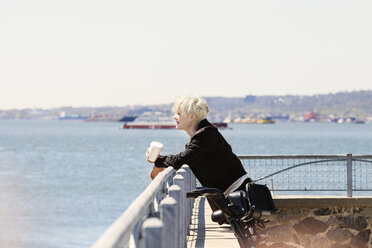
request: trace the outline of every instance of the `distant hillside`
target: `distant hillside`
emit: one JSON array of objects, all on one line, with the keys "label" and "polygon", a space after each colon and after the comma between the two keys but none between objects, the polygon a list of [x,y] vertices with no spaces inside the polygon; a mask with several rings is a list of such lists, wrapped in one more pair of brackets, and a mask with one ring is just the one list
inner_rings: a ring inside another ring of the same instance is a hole
[{"label": "distant hillside", "polygon": [[206,98],[210,106],[213,117],[217,119],[221,119],[225,116],[238,117],[250,115],[285,116],[289,116],[293,117],[298,116],[302,116],[309,111],[315,112],[325,116],[333,115],[336,117],[354,117],[364,119],[368,117],[372,117],[372,91],[357,91],[353,92],[342,92],[334,94],[324,94],[309,96],[290,95],[274,96],[257,96],[249,95],[243,98],[210,97]]},{"label": "distant hillside", "polygon": [[[309,111],[315,112],[323,116],[327,116],[332,115],[339,118],[346,117],[354,117],[360,119],[365,119],[372,116],[372,91],[356,91],[352,92],[341,92],[334,94],[323,94],[308,96],[291,95],[273,96],[260,96],[248,95],[244,97],[205,97],[211,109],[209,119],[216,121],[221,121],[228,117],[234,118],[250,116],[288,116],[293,119],[304,116]],[[171,109],[172,103],[157,105],[124,106],[120,107],[113,106],[99,107],[84,107],[80,108],[72,107],[63,107],[46,110],[38,109],[8,110],[0,111],[0,119],[23,119],[50,118],[58,116],[62,112],[87,116],[96,116],[101,118],[101,120],[117,120],[126,115],[139,115],[145,112],[152,112],[157,111],[166,112],[171,115]]]}]

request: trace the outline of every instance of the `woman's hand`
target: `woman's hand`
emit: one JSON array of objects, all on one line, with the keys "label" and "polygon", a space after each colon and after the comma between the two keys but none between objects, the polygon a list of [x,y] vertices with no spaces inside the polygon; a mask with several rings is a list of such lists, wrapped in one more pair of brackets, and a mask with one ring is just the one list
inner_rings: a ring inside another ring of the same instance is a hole
[{"label": "woman's hand", "polygon": [[[160,167],[153,166],[153,168],[150,174],[151,179],[154,180],[154,179],[160,172],[164,170],[164,168],[160,168]],[[150,149],[151,148],[147,149],[146,154],[146,160],[151,163],[155,163],[155,161],[150,161],[149,158]],[[160,156],[159,154],[158,159]]]},{"label": "woman's hand", "polygon": [[150,174],[151,179],[154,180],[154,179],[160,172],[164,170],[164,168],[154,166]]},{"label": "woman's hand", "polygon": [[[150,163],[155,163],[156,159],[155,161],[150,161],[149,158],[150,152],[150,148],[148,148],[145,155],[146,156],[146,160]],[[161,156],[159,155],[158,155],[157,159]]]},{"label": "woman's hand", "polygon": [[154,162],[149,160],[149,158],[150,148],[148,148],[145,155],[146,156],[146,160],[151,163],[155,163]]}]

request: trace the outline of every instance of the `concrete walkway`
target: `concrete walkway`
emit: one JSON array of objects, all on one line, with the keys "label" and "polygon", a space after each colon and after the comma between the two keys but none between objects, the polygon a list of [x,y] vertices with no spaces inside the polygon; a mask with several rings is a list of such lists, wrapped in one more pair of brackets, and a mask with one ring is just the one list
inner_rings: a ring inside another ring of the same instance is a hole
[{"label": "concrete walkway", "polygon": [[238,242],[234,235],[234,234],[229,225],[220,225],[216,223],[211,221],[211,210],[208,203],[204,197],[198,197],[195,201],[191,224],[190,227],[190,232],[187,238],[187,247],[190,248],[235,248],[233,247],[239,248]]}]

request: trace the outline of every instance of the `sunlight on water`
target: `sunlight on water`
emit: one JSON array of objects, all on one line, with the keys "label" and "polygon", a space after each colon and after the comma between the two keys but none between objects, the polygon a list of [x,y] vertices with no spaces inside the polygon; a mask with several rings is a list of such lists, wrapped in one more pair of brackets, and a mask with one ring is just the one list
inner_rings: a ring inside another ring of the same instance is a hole
[{"label": "sunlight on water", "polygon": [[[28,189],[23,186],[23,182],[19,182],[18,172],[13,168],[17,167],[12,162],[4,160],[2,156],[0,156],[1,165],[0,166],[1,170],[0,175],[0,223],[1,221],[0,230],[0,247],[26,247],[29,239],[28,234],[30,234],[35,227],[39,226],[40,223],[33,222],[31,215],[33,214],[28,207],[30,203],[27,201],[28,195]],[[6,169],[4,168],[3,163],[7,163],[13,165]]]}]

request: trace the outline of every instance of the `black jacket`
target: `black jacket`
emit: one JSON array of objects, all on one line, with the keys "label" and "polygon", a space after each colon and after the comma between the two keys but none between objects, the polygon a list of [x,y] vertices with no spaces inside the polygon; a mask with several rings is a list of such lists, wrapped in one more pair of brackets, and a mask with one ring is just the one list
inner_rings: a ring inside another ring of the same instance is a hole
[{"label": "black jacket", "polygon": [[204,119],[199,124],[196,132],[189,142],[185,147],[184,151],[176,155],[172,155],[162,156],[155,161],[155,167],[166,167],[171,166],[177,170],[183,165],[186,164],[190,167],[196,177],[203,186],[217,188],[224,191],[235,181],[246,173],[240,161],[232,151],[231,147],[217,129],[216,127]]}]

